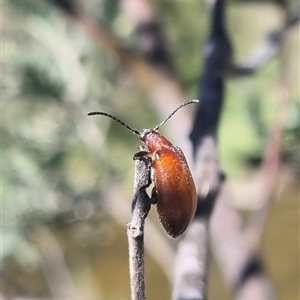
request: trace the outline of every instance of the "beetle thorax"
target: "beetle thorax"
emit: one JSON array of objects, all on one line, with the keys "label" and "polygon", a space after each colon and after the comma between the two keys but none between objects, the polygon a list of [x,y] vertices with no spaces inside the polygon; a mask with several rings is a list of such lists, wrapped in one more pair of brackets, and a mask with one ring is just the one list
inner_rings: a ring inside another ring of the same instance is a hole
[{"label": "beetle thorax", "polygon": [[141,132],[140,139],[145,143],[147,147],[149,152],[152,153],[158,150],[165,148],[170,148],[174,146],[162,135],[156,131],[155,131],[151,129],[146,129]]}]

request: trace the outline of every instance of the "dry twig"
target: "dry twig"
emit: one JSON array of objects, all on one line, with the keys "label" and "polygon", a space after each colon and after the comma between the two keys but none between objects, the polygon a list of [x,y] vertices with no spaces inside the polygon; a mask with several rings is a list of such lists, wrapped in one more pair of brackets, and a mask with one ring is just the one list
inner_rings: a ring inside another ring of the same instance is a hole
[{"label": "dry twig", "polygon": [[129,222],[127,231],[129,248],[129,261],[130,275],[131,297],[132,300],[141,300],[145,299],[145,291],[144,268],[144,223],[150,209],[150,200],[146,192],[146,188],[150,185],[150,175],[149,162],[145,159],[137,159],[135,162],[135,167],[134,186],[132,206],[132,213],[130,222]]}]

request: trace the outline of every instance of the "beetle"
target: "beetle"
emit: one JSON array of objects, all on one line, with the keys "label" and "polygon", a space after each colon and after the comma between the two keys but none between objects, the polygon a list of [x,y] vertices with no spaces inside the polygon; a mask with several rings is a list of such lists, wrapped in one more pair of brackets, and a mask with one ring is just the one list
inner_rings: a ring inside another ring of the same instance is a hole
[{"label": "beetle", "polygon": [[138,135],[143,144],[140,151],[134,155],[134,159],[144,156],[148,157],[150,162],[150,179],[154,186],[152,190],[152,194],[151,198],[153,202],[157,204],[157,210],[161,224],[169,235],[174,238],[178,237],[184,233],[187,227],[194,217],[197,204],[197,197],[195,185],[186,159],[181,149],[175,146],[162,135],[157,130],[172,117],[178,110],[187,105],[200,102],[197,100],[190,100],[180,105],[165,119],[160,123],[151,129],[143,129],[139,131],[132,128],[122,121],[114,116],[104,112],[91,112],[87,116],[98,115],[102,115],[110,118],[116,121],[136,135]]}]

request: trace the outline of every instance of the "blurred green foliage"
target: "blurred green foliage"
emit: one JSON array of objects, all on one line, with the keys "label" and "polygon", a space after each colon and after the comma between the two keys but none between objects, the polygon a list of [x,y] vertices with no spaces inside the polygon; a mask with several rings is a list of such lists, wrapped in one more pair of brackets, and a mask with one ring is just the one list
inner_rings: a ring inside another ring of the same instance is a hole
[{"label": "blurred green foliage", "polygon": [[[64,248],[76,257],[76,263],[69,257],[69,265],[75,279],[81,282],[80,287],[85,291],[101,284],[82,282],[75,270],[88,271],[87,265],[91,265],[91,269],[99,269],[106,264],[113,269],[108,253],[114,249],[116,257],[122,252],[118,247],[123,243],[126,254],[125,236],[121,241],[115,239],[121,229],[113,225],[103,208],[103,194],[109,190],[109,186],[121,185],[124,193],[130,195],[132,181],[133,165],[131,158],[139,143],[135,137],[110,121],[101,119],[96,123],[85,116],[88,111],[103,110],[116,114],[135,127],[146,127],[157,122],[156,114],[147,105],[147,94],[125,74],[117,60],[95,45],[81,29],[58,9],[46,1],[5,0],[2,6],[2,124],[2,259],[8,275],[15,280],[16,290],[23,290],[29,295],[49,295],[44,281],[34,288],[26,284],[35,281],[41,272],[40,255],[33,238],[36,228],[44,224],[51,228]],[[288,166],[299,166],[299,46],[299,27],[287,33],[287,47],[254,77],[229,81],[220,131],[220,160],[223,168],[232,179],[247,171],[247,162],[261,162],[268,124],[272,121],[276,88],[281,75],[283,56],[286,66],[290,97],[292,101],[285,126],[283,152]],[[207,34],[208,18],[204,2],[192,0],[188,1],[153,1],[176,75],[191,99],[196,97],[202,63],[201,50]],[[237,58],[243,57],[272,30],[281,25],[282,17],[279,8],[272,4],[249,1],[231,1],[228,10],[228,22]],[[78,1],[81,8],[106,24],[123,43],[137,52],[134,26],[118,8],[118,1]],[[102,291],[92,293],[87,299],[99,299],[101,293],[108,299],[125,299],[129,297],[121,291]],[[157,286],[163,282],[165,286],[160,295],[168,295],[169,291],[164,277],[155,270],[148,277],[155,277]],[[118,263],[125,269],[119,279],[127,290],[126,273],[127,264],[126,257]],[[102,272],[102,281],[108,283]]]}]

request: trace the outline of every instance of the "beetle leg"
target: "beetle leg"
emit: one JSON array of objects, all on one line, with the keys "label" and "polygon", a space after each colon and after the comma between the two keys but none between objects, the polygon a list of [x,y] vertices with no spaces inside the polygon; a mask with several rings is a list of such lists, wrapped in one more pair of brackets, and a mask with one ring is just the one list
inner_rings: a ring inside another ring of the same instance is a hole
[{"label": "beetle leg", "polygon": [[148,152],[146,151],[140,151],[136,153],[135,153],[133,157],[133,160],[136,160],[143,159],[148,156]]},{"label": "beetle leg", "polygon": [[151,204],[157,204],[157,192],[155,187],[153,187],[150,200]]},{"label": "beetle leg", "polygon": [[139,159],[140,159],[145,156],[148,156],[149,154],[148,150],[146,146],[147,145],[142,144],[144,145],[140,145],[138,148],[139,151],[138,152],[134,154],[133,158],[134,160]]},{"label": "beetle leg", "polygon": [[150,186],[152,182],[151,177],[151,158],[150,156],[146,156],[143,158],[147,161],[148,173],[148,182],[146,187],[149,187]]}]

